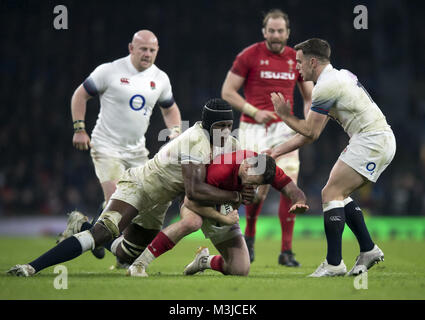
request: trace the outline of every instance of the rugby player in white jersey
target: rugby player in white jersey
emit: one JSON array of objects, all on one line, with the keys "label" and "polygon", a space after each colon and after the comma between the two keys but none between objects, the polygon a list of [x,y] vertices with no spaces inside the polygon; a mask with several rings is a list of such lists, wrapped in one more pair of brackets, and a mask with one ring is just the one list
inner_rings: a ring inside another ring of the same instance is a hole
[{"label": "rugby player in white jersey", "polygon": [[[151,115],[156,104],[159,104],[166,127],[171,131],[170,138],[174,138],[180,133],[181,123],[180,111],[174,100],[170,81],[166,73],[161,70],[154,64],[159,50],[158,39],[150,30],[142,30],[135,33],[129,47],[129,55],[109,63],[105,63],[97,67],[81,85],[75,90],[71,102],[71,109],[74,126],[73,146],[79,150],[90,150],[96,173],[102,188],[106,205],[115,190],[117,181],[127,168],[143,165],[149,160],[148,156],[149,152],[145,146],[145,134],[148,128]],[[69,213],[67,227],[60,237],[59,242],[77,232],[89,229],[92,225],[88,222],[88,218],[78,211]],[[87,100],[98,95],[100,99],[100,111],[90,139],[85,129],[85,117]],[[105,255],[103,247],[93,251],[96,257],[101,258]],[[155,210],[165,210],[169,207],[165,205]]]},{"label": "rugby player in white jersey", "polygon": [[299,133],[294,138],[268,151],[273,158],[290,152],[317,139],[330,118],[336,120],[350,137],[349,144],[342,152],[332,169],[328,180],[322,191],[322,200],[327,247],[326,259],[310,277],[338,276],[346,274],[346,267],[342,259],[341,242],[345,222],[356,236],[360,247],[360,253],[348,275],[356,275],[366,271],[375,264],[384,259],[384,255],[380,248],[372,241],[360,209],[356,203],[350,198],[350,194],[369,182],[376,182],[380,175],[390,163],[395,155],[396,147],[395,137],[382,112],[355,76],[347,70],[336,70],[330,63],[330,46],[327,41],[319,39],[310,39],[295,46],[297,67],[305,81],[312,80],[315,84],[312,94],[312,106],[306,120],[299,119],[290,113],[290,104],[281,93],[271,93],[271,99],[277,113],[288,126]]},{"label": "rugby player in white jersey", "polygon": [[[31,276],[47,267],[73,259],[87,251],[106,244],[117,238],[111,245],[111,251],[118,256],[126,255],[134,258],[139,255],[159,232],[163,224],[165,212],[155,209],[160,206],[168,206],[171,201],[179,196],[184,195],[189,199],[211,205],[229,203],[237,207],[241,202],[248,203],[253,200],[255,192],[252,188],[239,191],[226,191],[208,184],[205,179],[206,175],[206,165],[217,155],[238,149],[238,143],[230,134],[233,123],[233,115],[231,106],[225,101],[221,99],[210,99],[203,108],[202,120],[168,143],[150,160],[144,165],[127,169],[117,184],[117,188],[96,223],[91,229],[80,232],[69,237],[41,256],[28,264],[14,266],[7,272],[12,275],[23,276]],[[119,235],[124,231],[123,238]]]}]

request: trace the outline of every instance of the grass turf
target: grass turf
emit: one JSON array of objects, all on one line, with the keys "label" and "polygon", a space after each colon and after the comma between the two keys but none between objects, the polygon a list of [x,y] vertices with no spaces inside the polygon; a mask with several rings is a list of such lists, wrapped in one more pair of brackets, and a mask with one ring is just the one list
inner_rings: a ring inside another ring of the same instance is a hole
[{"label": "grass turf", "polygon": [[[49,237],[27,238],[4,238],[0,239],[0,300],[40,299],[44,300],[57,299],[64,300],[109,299],[187,300],[276,300],[299,299],[425,299],[425,243],[418,241],[393,241],[377,242],[385,254],[385,261],[373,267],[368,273],[368,289],[355,290],[353,277],[323,278],[314,279],[305,277],[314,271],[325,257],[326,245],[325,240],[299,239],[294,240],[294,250],[296,257],[303,265],[299,268],[290,268],[277,265],[280,242],[275,240],[258,240],[256,244],[256,259],[253,263],[248,277],[225,276],[211,270],[190,277],[182,275],[183,267],[193,259],[196,248],[200,245],[207,245],[213,255],[217,252],[209,241],[184,239],[172,250],[153,262],[148,270],[149,278],[137,278],[125,277],[125,270],[108,270],[115,261],[113,256],[108,252],[103,260],[96,260],[90,252],[72,261],[64,263],[68,271],[68,289],[60,290],[54,288],[54,281],[59,274],[54,272],[54,267],[47,268],[34,277],[28,278],[7,277],[6,272],[14,264],[30,262],[53,246],[56,240]],[[358,253],[358,247],[355,241],[343,240],[343,257],[348,269],[351,268]]]}]

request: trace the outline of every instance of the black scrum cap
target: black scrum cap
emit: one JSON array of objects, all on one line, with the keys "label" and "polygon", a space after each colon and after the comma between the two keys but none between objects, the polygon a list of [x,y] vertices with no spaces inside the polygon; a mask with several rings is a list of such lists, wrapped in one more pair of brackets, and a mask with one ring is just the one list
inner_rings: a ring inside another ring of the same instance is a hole
[{"label": "black scrum cap", "polygon": [[212,136],[211,128],[215,123],[223,121],[233,120],[233,115],[232,108],[228,102],[222,99],[218,98],[215,98],[208,100],[203,108],[202,117],[202,125],[205,130]]}]

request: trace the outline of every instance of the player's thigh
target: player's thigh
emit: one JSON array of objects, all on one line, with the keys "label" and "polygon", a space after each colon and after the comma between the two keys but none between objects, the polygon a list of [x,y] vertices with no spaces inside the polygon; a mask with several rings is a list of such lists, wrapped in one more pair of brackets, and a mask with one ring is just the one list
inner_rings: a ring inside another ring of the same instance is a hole
[{"label": "player's thigh", "polygon": [[216,249],[220,252],[225,262],[225,271],[230,274],[235,275],[248,275],[249,271],[250,265],[249,253],[247,248],[246,243],[242,235],[238,235],[222,242],[215,244]]},{"label": "player's thigh", "polygon": [[112,181],[106,181],[101,183],[101,186],[104,194],[105,202],[108,202],[110,198],[115,191],[116,189],[116,185],[118,181],[119,180],[114,180]]},{"label": "player's thigh", "polygon": [[246,150],[250,150],[256,152],[260,152],[264,149],[267,149],[263,145],[263,141],[265,140],[266,134],[266,129],[264,125],[247,123],[242,121],[238,130],[238,140],[239,138],[241,148]]},{"label": "player's thigh", "polygon": [[300,166],[299,156],[299,152],[298,149],[297,149],[285,155],[281,156],[276,159],[276,165],[282,169],[285,173],[286,175],[290,177],[293,182],[297,184],[298,177]]},{"label": "player's thigh", "polygon": [[322,191],[322,201],[325,203],[334,200],[343,200],[347,197],[354,191],[363,185],[368,182],[368,180],[352,168],[342,161],[343,160],[338,159],[332,169],[328,180],[325,186]]},{"label": "player's thigh", "polygon": [[118,158],[106,153],[98,151],[93,147],[90,152],[91,157],[94,165],[96,175],[98,178],[101,184],[107,181],[117,181],[126,169],[126,165],[125,162]]}]

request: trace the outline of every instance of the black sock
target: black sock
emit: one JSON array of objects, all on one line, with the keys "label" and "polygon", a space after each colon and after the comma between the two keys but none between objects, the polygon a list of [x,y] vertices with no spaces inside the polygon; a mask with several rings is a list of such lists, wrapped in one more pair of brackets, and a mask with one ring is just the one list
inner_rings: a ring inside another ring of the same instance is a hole
[{"label": "black sock", "polygon": [[350,201],[350,202],[346,204],[344,208],[346,220],[347,224],[357,238],[360,247],[360,251],[364,252],[372,250],[374,246],[374,244],[371,238],[364,220],[363,213],[359,207],[354,201]]},{"label": "black sock", "polygon": [[81,232],[86,230],[90,230],[94,224],[88,222],[84,222],[81,227],[80,233]]},{"label": "black sock", "polygon": [[48,267],[64,262],[71,260],[77,257],[82,254],[82,247],[79,241],[73,236],[68,238],[61,242],[53,248],[48,251],[38,258],[33,261],[29,263],[35,270],[37,272]]},{"label": "black sock", "polygon": [[327,242],[327,263],[335,266],[339,265],[342,259],[342,236],[344,228],[345,222],[345,217],[343,203],[341,200],[341,207],[335,207],[329,210],[324,211],[324,223],[325,231]]}]

